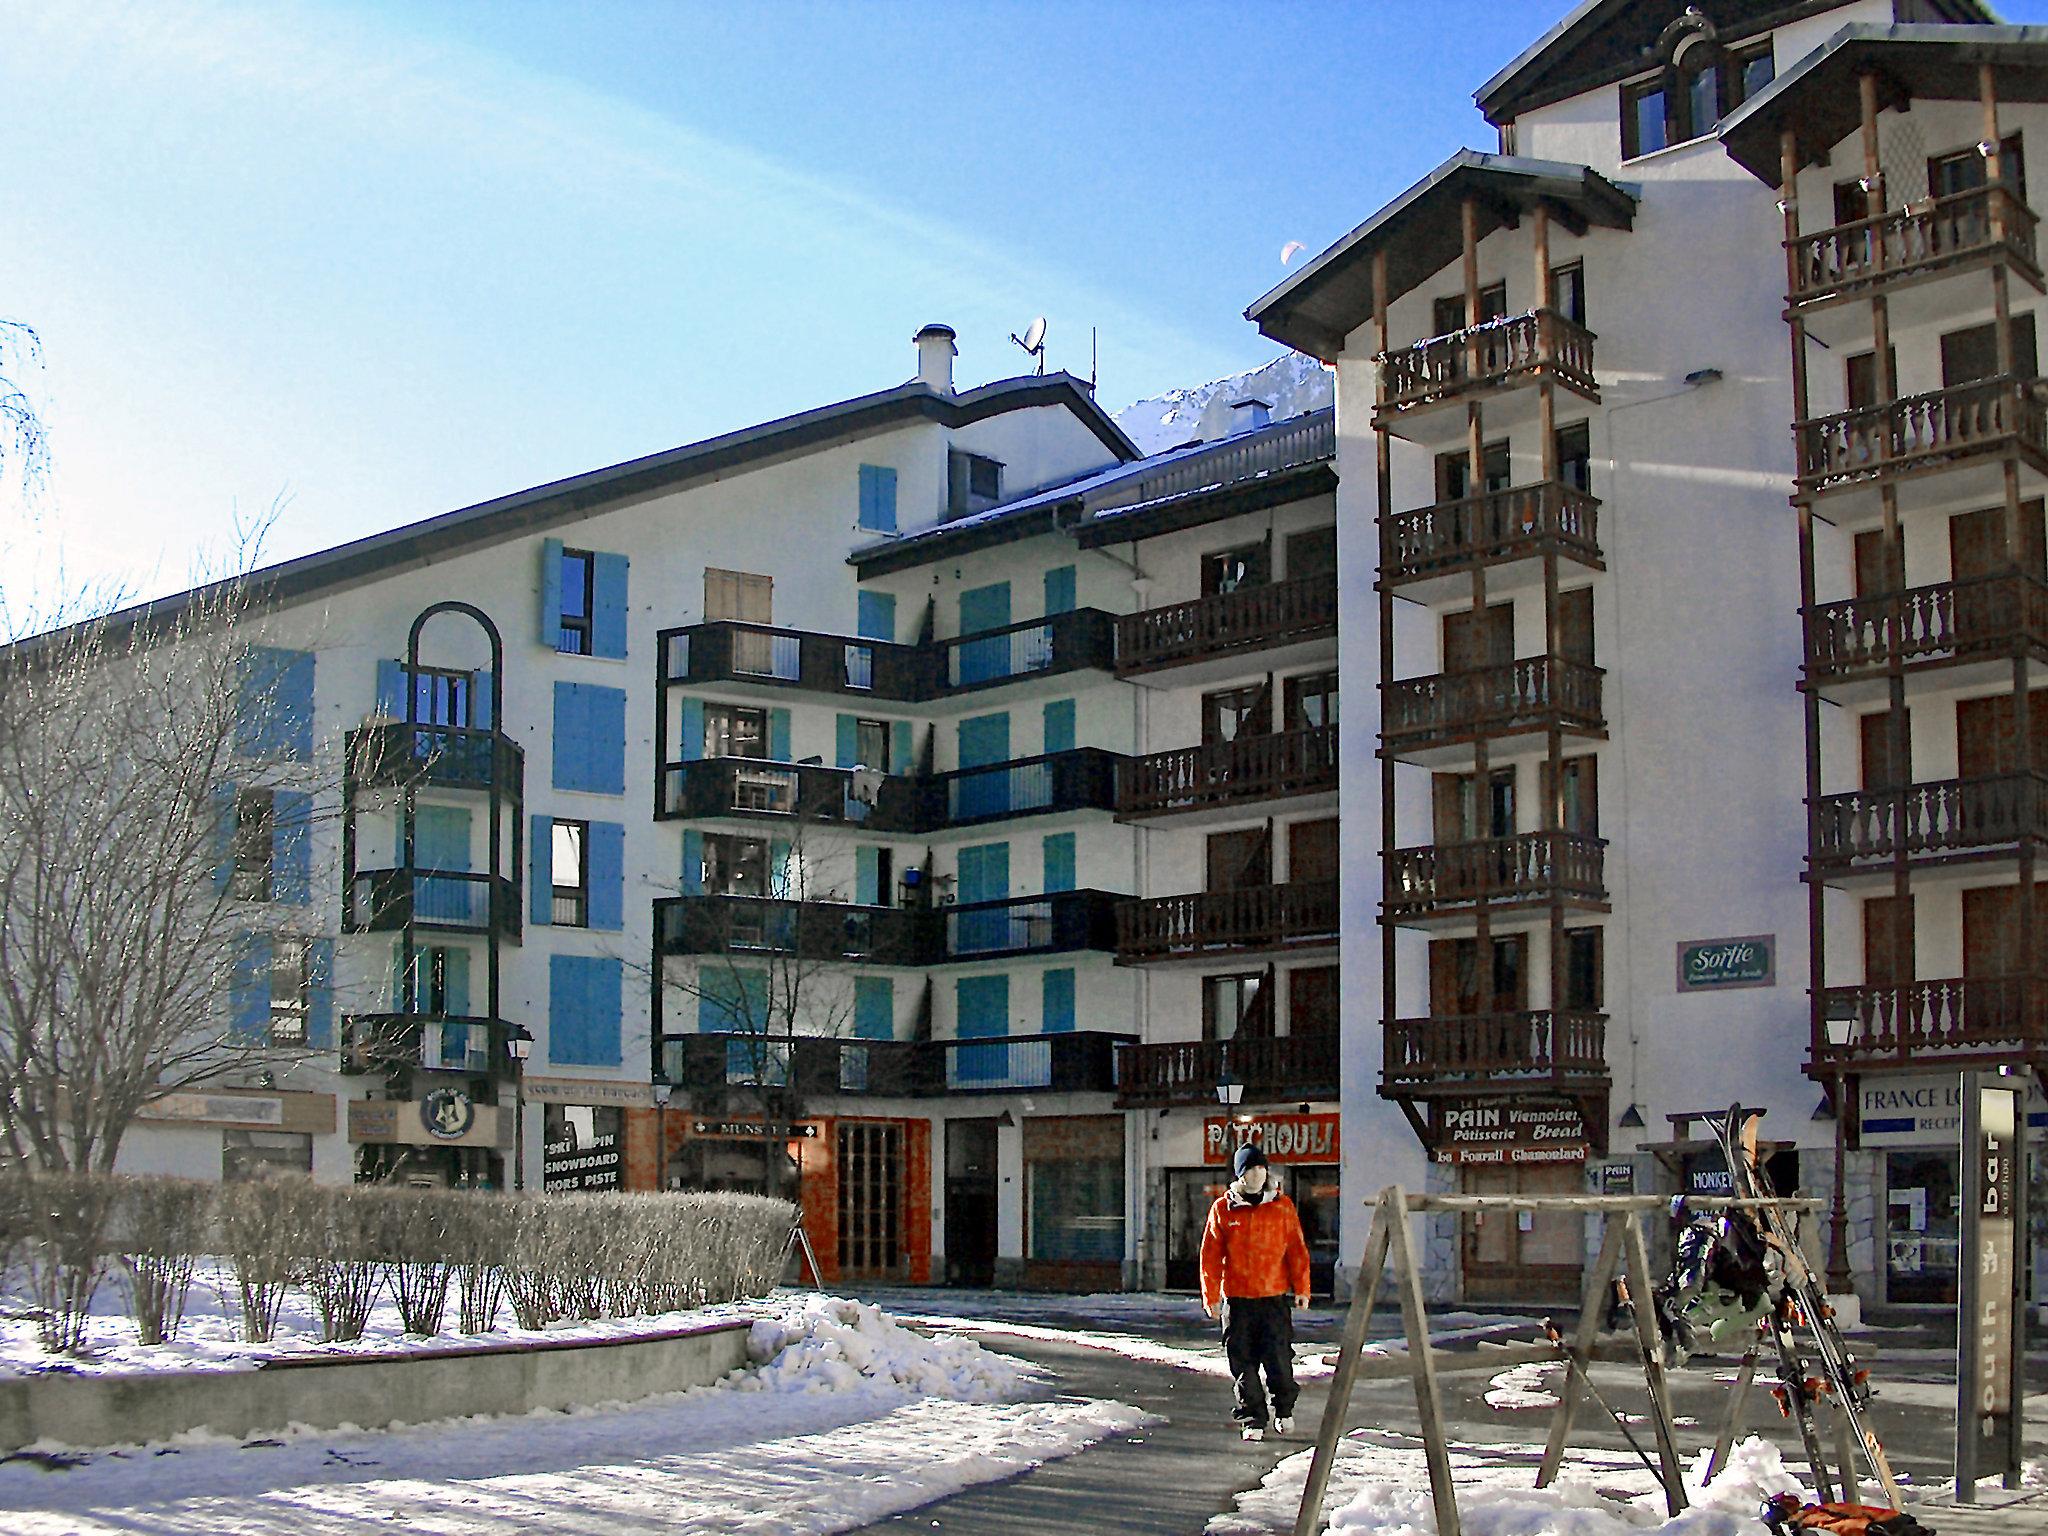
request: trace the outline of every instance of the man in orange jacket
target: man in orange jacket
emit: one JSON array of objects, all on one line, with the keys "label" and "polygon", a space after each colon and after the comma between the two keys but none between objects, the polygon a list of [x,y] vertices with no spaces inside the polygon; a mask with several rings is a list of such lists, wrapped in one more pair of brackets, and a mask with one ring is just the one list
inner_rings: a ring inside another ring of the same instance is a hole
[{"label": "man in orange jacket", "polygon": [[1265,1438],[1270,1393],[1273,1431],[1289,1435],[1298,1389],[1293,1373],[1292,1304],[1307,1305],[1310,1291],[1310,1255],[1294,1202],[1273,1186],[1263,1149],[1247,1143],[1234,1155],[1232,1184],[1212,1206],[1203,1235],[1200,1254],[1200,1275],[1205,1313],[1214,1318],[1221,1306],[1226,1354],[1234,1385],[1233,1417],[1248,1442]]}]

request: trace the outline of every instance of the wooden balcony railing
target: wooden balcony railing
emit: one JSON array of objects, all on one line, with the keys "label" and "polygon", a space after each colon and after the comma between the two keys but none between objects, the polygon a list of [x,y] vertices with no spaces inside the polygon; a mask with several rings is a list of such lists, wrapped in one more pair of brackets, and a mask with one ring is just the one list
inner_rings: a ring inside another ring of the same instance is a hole
[{"label": "wooden balcony railing", "polygon": [[344,1075],[357,1075],[396,1068],[445,1071],[510,1078],[513,1061],[506,1047],[507,1022],[479,1017],[445,1017],[416,1014],[344,1015],[339,1066]]},{"label": "wooden balcony railing", "polygon": [[1828,988],[1822,993],[1823,1012],[1853,1017],[1850,1040],[1841,1047],[1830,1046],[1823,1034],[1812,1043],[1812,1062],[1816,1071],[1854,1071],[1864,1067],[1891,1064],[1918,1064],[1937,1070],[1964,1057],[2038,1053],[2048,1048],[2048,982],[2039,977],[1990,977],[1935,980],[1898,985]]},{"label": "wooden balcony railing", "polygon": [[1339,928],[1339,884],[1335,879],[1260,886],[1122,902],[1117,909],[1118,951],[1126,960],[1155,959],[1270,948],[1316,941],[1334,941]]},{"label": "wooden balcony railing", "polygon": [[1531,657],[1503,665],[1383,683],[1383,743],[1390,752],[1398,752],[1485,735],[1502,735],[1547,728],[1554,719],[1564,730],[1602,730],[1602,670],[1554,657]]},{"label": "wooden balcony railing", "polygon": [[1799,237],[1790,243],[1793,287],[1787,298],[1794,308],[1881,289],[1890,284],[1968,265],[1987,255],[2010,256],[2038,275],[2035,214],[2006,188],[1986,186],[1925,201]]},{"label": "wooden balcony railing", "polygon": [[1435,1016],[1391,1021],[1385,1028],[1382,1081],[1385,1090],[1402,1096],[1465,1090],[1492,1082],[1507,1087],[1525,1086],[1533,1079],[1605,1080],[1610,1074],[1604,1053],[1605,1014],[1540,1010],[1460,1016]]},{"label": "wooden balcony railing", "polygon": [[1909,857],[1992,851],[2048,836],[2048,775],[2026,772],[1967,779],[1916,783],[1896,789],[1861,790],[1826,796],[1820,802],[1818,841],[1812,856],[1817,866],[1830,867],[1893,859],[1902,851]]},{"label": "wooden balcony railing", "polygon": [[519,886],[509,879],[492,875],[400,868],[355,870],[343,912],[344,931],[393,931],[412,923],[415,928],[501,934],[517,940],[523,928]]},{"label": "wooden balcony railing", "polygon": [[523,789],[523,751],[516,743],[492,730],[397,723],[349,732],[346,739],[346,770],[353,783],[363,786],[396,786],[408,783],[439,788],[487,791],[494,788],[517,797]]},{"label": "wooden balcony railing", "polygon": [[1483,904],[1560,900],[1597,903],[1604,901],[1604,839],[1573,834],[1540,832],[1461,843],[1395,849],[1387,855],[1386,906],[1390,916],[1399,919],[1451,914]]},{"label": "wooden balcony railing", "polygon": [[1939,467],[1948,462],[2015,447],[2048,461],[2048,413],[2042,405],[2040,380],[2001,376],[1794,424],[1800,488],[1815,493],[1832,491],[1883,475]]},{"label": "wooden balcony railing", "polygon": [[1337,620],[1337,582],[1334,573],[1244,588],[1228,593],[1123,615],[1117,621],[1117,668],[1119,675],[1128,676],[1221,654],[1240,653],[1334,633]]},{"label": "wooden balcony railing", "polygon": [[1134,1036],[1089,1030],[1027,1036],[925,1041],[871,1040],[830,1036],[754,1034],[731,1031],[669,1036],[669,1065],[699,1108],[710,1109],[734,1098],[729,1089],[787,1088],[801,1102],[847,1097],[932,1097],[953,1093],[1014,1091],[1107,1092],[1115,1087],[1114,1062],[1116,1049],[1133,1041]]},{"label": "wooden balcony railing", "polygon": [[1335,1098],[1339,1091],[1339,1037],[1334,1032],[1278,1037],[1239,1037],[1229,1042],[1192,1041],[1124,1046],[1116,1054],[1118,1104],[1123,1107],[1193,1104],[1218,1105],[1217,1088],[1226,1071],[1244,1085],[1243,1102],[1249,1104]]},{"label": "wooden balcony railing", "polygon": [[1121,760],[1117,770],[1117,811],[1126,818],[1247,804],[1283,797],[1334,792],[1338,781],[1337,729],[1326,726],[1272,734],[1243,736],[1228,742],[1174,750]]},{"label": "wooden balcony railing", "polygon": [[2048,647],[2048,585],[2027,576],[2004,575],[1928,585],[1896,593],[1854,598],[1814,606],[1807,614],[1807,664],[1810,677],[1824,682],[1887,667],[1894,658],[1906,666],[2011,654],[2021,643],[2030,648]]},{"label": "wooden balcony railing", "polygon": [[1381,414],[1388,415],[1447,401],[1468,392],[1493,388],[1546,373],[1596,399],[1592,333],[1556,311],[1540,310],[1491,321],[1381,354]]},{"label": "wooden balcony railing", "polygon": [[1601,559],[1597,541],[1597,498],[1560,482],[1541,482],[1397,514],[1381,522],[1381,574],[1384,581],[1395,583],[1536,555],[1548,544],[1567,556],[1591,563]]}]

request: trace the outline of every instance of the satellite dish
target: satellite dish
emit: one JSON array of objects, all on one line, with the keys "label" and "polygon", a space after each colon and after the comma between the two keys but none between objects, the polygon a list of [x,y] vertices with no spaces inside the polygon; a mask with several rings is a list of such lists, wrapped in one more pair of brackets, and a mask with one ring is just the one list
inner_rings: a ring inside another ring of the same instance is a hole
[{"label": "satellite dish", "polygon": [[1047,323],[1044,316],[1033,319],[1022,338],[1013,333],[1010,339],[1028,354],[1037,359],[1037,372],[1042,375],[1044,371],[1044,345]]}]

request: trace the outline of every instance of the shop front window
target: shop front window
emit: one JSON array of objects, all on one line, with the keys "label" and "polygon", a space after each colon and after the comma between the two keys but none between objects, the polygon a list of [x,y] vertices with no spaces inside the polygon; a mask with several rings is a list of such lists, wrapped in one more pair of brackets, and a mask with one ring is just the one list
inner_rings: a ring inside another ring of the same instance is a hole
[{"label": "shop front window", "polygon": [[1958,1295],[1960,1153],[1949,1148],[1920,1151],[1893,1151],[1886,1155],[1887,1195],[1885,1260],[1887,1302],[1955,1304]]},{"label": "shop front window", "polygon": [[1036,1260],[1058,1262],[1120,1262],[1124,1254],[1124,1160],[1119,1156],[1033,1163],[1030,1168],[1031,1225],[1031,1257]]}]

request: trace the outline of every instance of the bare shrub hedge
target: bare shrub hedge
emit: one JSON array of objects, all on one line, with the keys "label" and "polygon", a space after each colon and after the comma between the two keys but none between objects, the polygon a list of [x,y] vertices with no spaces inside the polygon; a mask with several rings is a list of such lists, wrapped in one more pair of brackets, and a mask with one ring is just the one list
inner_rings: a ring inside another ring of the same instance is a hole
[{"label": "bare shrub hedge", "polygon": [[222,1266],[247,1342],[269,1342],[288,1292],[303,1288],[329,1341],[361,1338],[379,1294],[389,1286],[406,1332],[427,1335],[442,1332],[451,1280],[459,1297],[459,1326],[464,1333],[489,1332],[508,1296],[519,1327],[540,1328],[558,1320],[647,1315],[763,1295],[779,1283],[796,1210],[789,1202],[734,1193],[519,1195],[399,1190],[380,1186],[320,1186],[296,1177],[215,1186],[173,1179],[0,1172],[0,1266],[9,1290],[26,1291],[45,1349],[64,1353],[82,1347],[94,1295],[110,1261],[119,1257],[129,1277],[130,1307],[142,1343],[176,1338],[194,1268],[210,1256]]}]

